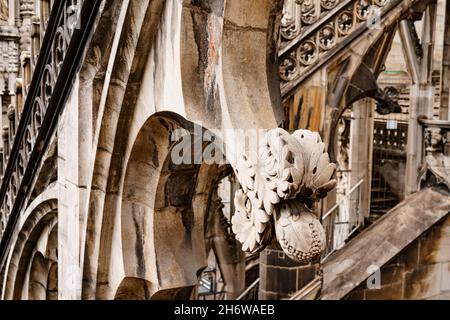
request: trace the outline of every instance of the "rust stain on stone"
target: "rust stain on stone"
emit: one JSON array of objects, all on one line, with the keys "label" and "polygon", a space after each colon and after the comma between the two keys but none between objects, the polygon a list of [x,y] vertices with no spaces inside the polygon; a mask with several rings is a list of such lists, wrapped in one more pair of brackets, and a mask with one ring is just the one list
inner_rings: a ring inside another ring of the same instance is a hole
[{"label": "rust stain on stone", "polygon": [[300,128],[318,132],[321,130],[322,114],[322,110],[324,89],[320,87],[311,87],[297,93],[285,104],[285,111],[288,122],[287,126],[289,131],[293,131]]},{"label": "rust stain on stone", "polygon": [[217,24],[219,24],[216,17],[208,15],[207,20],[206,29],[207,41],[207,61],[205,61],[206,64],[204,72],[204,80],[203,85],[205,93],[205,105],[208,106],[209,104],[209,100],[213,98],[216,79],[217,70],[219,63],[219,58],[220,38],[216,35],[221,34],[221,27]]}]

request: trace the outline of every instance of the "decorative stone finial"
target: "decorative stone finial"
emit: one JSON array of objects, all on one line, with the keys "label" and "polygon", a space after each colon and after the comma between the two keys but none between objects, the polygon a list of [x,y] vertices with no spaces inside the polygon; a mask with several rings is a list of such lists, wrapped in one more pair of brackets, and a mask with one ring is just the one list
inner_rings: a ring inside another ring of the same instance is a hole
[{"label": "decorative stone finial", "polygon": [[20,14],[23,16],[32,16],[34,13],[34,0],[21,0],[20,3]]},{"label": "decorative stone finial", "polygon": [[278,128],[267,132],[260,146],[258,156],[252,160],[245,154],[239,159],[235,172],[242,187],[235,193],[235,203],[236,211],[232,219],[232,228],[244,251],[255,252],[262,250],[265,246],[271,242],[275,233],[281,247],[289,257],[302,263],[306,263],[321,255],[325,248],[325,232],[317,217],[312,211],[313,203],[324,197],[336,184],[336,180],[331,179],[335,171],[335,165],[330,163],[328,154],[324,152],[325,147],[318,133],[307,130],[297,130],[292,135],[282,129]]}]

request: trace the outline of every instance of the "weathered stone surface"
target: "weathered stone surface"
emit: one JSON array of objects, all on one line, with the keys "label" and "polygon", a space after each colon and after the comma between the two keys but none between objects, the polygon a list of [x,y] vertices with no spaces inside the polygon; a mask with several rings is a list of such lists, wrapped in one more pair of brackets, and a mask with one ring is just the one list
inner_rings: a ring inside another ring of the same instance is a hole
[{"label": "weathered stone surface", "polygon": [[402,284],[403,277],[405,273],[405,268],[403,265],[391,264],[392,265],[387,265],[382,267],[381,272],[381,286],[389,285],[397,282],[401,282]]},{"label": "weathered stone surface", "polygon": [[419,255],[420,245],[417,244],[419,243],[412,243],[403,250],[401,255],[398,256],[399,262],[404,264],[405,266],[405,271],[409,272],[410,271],[414,269],[419,263]]},{"label": "weathered stone surface", "polygon": [[316,276],[318,264],[300,265],[299,263],[292,260],[280,250],[272,248],[266,249],[260,253],[260,290],[267,292],[278,292],[278,295],[272,294],[273,298],[279,299],[284,297],[291,296],[294,292],[298,291],[311,282]]},{"label": "weathered stone surface", "polygon": [[[175,0],[103,0],[85,47],[79,47],[84,56],[72,79],[63,75],[72,94],[62,99],[53,92],[60,68],[73,27],[66,25],[52,33],[62,37],[53,43],[45,43],[44,30],[53,30],[54,25],[46,25],[51,9],[67,2],[27,0],[13,1],[0,0],[0,107],[3,141],[0,151],[0,177],[11,177],[0,206],[0,297],[6,299],[195,299],[196,287],[211,257],[215,258],[216,276],[225,281],[226,296],[234,298],[242,291],[246,278],[243,255],[233,238],[226,214],[213,234],[207,234],[213,189],[224,174],[238,168],[230,156],[231,167],[207,163],[175,164],[170,156],[176,144],[171,138],[174,131],[180,128],[195,136],[194,124],[212,131],[224,142],[226,157],[236,142],[225,134],[227,129],[290,129],[309,129],[323,134],[324,144],[313,133],[294,158],[288,152],[277,158],[284,170],[295,160],[315,159],[304,168],[309,177],[300,183],[298,165],[279,181],[280,188],[264,187],[258,209],[268,210],[262,220],[272,215],[272,224],[285,252],[275,249],[260,254],[260,299],[290,298],[304,289],[301,298],[316,298],[320,289],[319,254],[325,244],[319,224],[319,199],[332,188],[333,167],[324,151],[334,149],[333,120],[358,97],[374,97],[372,90],[383,63],[390,70],[406,67],[397,36],[394,40],[395,66],[385,59],[391,47],[392,29],[417,0],[391,1],[385,7],[379,28],[368,28],[356,1],[350,5],[353,29],[339,16],[346,7],[330,12],[338,1],[313,1],[315,11],[307,8],[306,1],[285,1],[290,5],[280,22],[283,0]],[[449,298],[450,220],[439,226],[439,220],[449,213],[448,195],[427,189],[411,197],[350,242],[324,264],[324,298],[381,299]],[[353,107],[352,147],[349,170],[351,183],[364,178],[363,211],[368,211],[370,195],[372,101]],[[417,164],[408,171],[409,179],[417,174],[422,142],[415,112],[425,101],[429,113],[431,102],[413,98],[424,86],[414,86],[411,91],[411,115],[411,130],[408,156]],[[34,144],[44,125],[42,118],[47,107],[57,105],[61,113],[50,115],[59,125],[45,134],[51,141],[50,145]],[[440,113],[446,115],[448,95],[448,51],[435,60],[442,71]],[[365,287],[368,266],[381,266],[381,288],[373,291]],[[431,93],[429,56],[430,42],[422,38],[422,60],[427,94]],[[280,77],[288,77],[291,71],[302,79],[283,88],[286,111],[281,106]],[[446,40],[436,48],[447,48],[448,19],[439,14],[437,30]],[[40,66],[37,58],[40,50],[49,48],[52,64]],[[24,166],[32,148],[45,157]],[[205,140],[190,156],[197,158],[207,148]],[[396,191],[418,187],[412,178],[407,186],[397,185]],[[329,208],[337,200],[331,196],[321,204]],[[302,267],[287,256],[302,261],[316,259]],[[60,12],[77,15],[75,5]],[[272,161],[268,153],[254,164]],[[25,172],[33,172],[24,185],[20,185]],[[253,259],[251,267],[255,277],[258,261]],[[83,1],[77,4],[101,4],[98,0]],[[284,59],[288,50],[297,61]],[[399,79],[409,82],[404,71]],[[232,203],[226,203],[230,211],[236,209]],[[440,163],[440,173],[449,171]]]},{"label": "weathered stone surface", "polygon": [[429,235],[430,236],[423,240],[425,241],[421,241],[419,262],[422,264],[429,264],[443,262],[450,262],[450,237],[446,238],[441,238],[440,241],[436,241],[436,239],[439,239],[438,234],[434,233]]},{"label": "weathered stone surface", "polygon": [[[389,299],[445,299],[448,295],[450,288],[450,271],[448,262],[435,262],[435,259],[429,259],[430,256],[435,257],[434,255],[429,255],[428,252],[437,252],[447,249],[448,239],[443,231],[450,220],[448,216],[437,223],[410,244],[380,269],[380,277],[382,288],[379,290],[372,290],[367,287],[365,282],[361,283],[359,286],[346,296],[347,299],[378,299],[382,297]],[[426,252],[427,259],[419,260],[419,251]],[[399,296],[399,284],[403,289],[401,296]],[[434,249],[424,248],[426,246]]]},{"label": "weathered stone surface", "polygon": [[441,292],[446,292],[446,291],[450,293],[450,263],[442,263],[441,266]]},{"label": "weathered stone surface", "polygon": [[442,291],[440,291],[441,283],[441,264],[434,264],[430,265],[420,265],[416,267],[414,271],[405,275],[405,284],[404,299],[423,299],[437,295]]},{"label": "weathered stone surface", "polygon": [[396,282],[398,283],[394,283],[383,286],[379,289],[369,289],[365,290],[365,299],[370,300],[401,300],[403,297],[403,283],[401,282]]},{"label": "weathered stone surface", "polygon": [[[432,189],[425,189],[407,198],[372,226],[358,236],[326,262],[323,268],[324,276],[324,284],[322,292],[322,299],[340,299],[346,295],[370,275],[367,271],[371,265],[381,267],[397,255],[409,244],[415,240],[424,232],[438,222],[450,212],[450,200],[447,195]],[[408,297],[421,296],[416,289],[408,295]],[[402,237],[395,236],[401,231]],[[349,261],[346,265],[341,265],[346,261]]]},{"label": "weathered stone surface", "polygon": [[278,292],[288,294],[295,292],[297,289],[297,268],[288,269],[279,267],[274,267],[268,266],[266,271],[269,276],[266,280],[266,287],[262,289],[273,292]]},{"label": "weathered stone surface", "polygon": [[282,251],[278,249],[275,249],[267,248],[261,252],[260,255],[260,263],[264,264],[268,266],[275,266],[288,268],[299,267],[300,265],[299,263],[291,259]]}]

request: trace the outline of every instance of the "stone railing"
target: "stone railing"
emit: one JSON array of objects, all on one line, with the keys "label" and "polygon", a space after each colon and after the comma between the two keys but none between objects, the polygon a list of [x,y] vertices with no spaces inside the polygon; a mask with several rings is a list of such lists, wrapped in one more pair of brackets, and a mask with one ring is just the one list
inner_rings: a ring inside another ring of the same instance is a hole
[{"label": "stone railing", "polygon": [[[23,86],[19,84],[16,108],[8,109],[9,127],[3,129],[3,136],[5,144],[4,157],[4,169],[0,189],[0,207],[1,211],[0,224],[0,257],[4,258],[5,248],[23,205],[28,195],[29,188],[38,169],[45,150],[55,132],[59,115],[69,94],[76,71],[81,60],[84,49],[100,5],[100,0],[83,1],[79,0],[68,0],[64,1],[53,1],[53,7],[41,8],[41,13],[41,17],[31,16],[28,30],[23,31],[30,33],[30,50],[27,70],[26,59],[23,74]],[[47,11],[49,16],[42,16]],[[49,6],[47,1],[41,1]],[[20,101],[22,92],[24,98]]]},{"label": "stone railing", "polygon": [[281,46],[279,52],[279,73],[282,81],[281,88],[282,94],[286,95],[301,82],[330,58],[340,49],[369,28],[376,28],[384,15],[401,2],[400,0],[285,0],[281,25]]}]

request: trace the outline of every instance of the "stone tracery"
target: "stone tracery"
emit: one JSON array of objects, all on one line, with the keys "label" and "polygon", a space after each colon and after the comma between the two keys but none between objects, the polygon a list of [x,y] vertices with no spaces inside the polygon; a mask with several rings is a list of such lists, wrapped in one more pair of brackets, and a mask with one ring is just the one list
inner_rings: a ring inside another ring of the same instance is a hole
[{"label": "stone tracery", "polygon": [[[281,87],[283,96],[287,93],[302,80],[315,63],[331,51],[339,49],[339,44],[343,43],[348,36],[364,24],[369,25],[368,20],[372,18],[377,20],[387,7],[397,1],[379,1],[319,0],[293,1],[285,1],[281,23],[281,42],[280,59],[278,65],[282,80]],[[296,61],[295,67],[286,68],[286,61]]]}]

